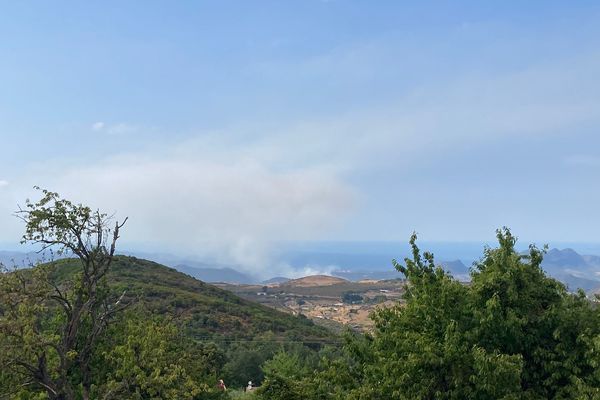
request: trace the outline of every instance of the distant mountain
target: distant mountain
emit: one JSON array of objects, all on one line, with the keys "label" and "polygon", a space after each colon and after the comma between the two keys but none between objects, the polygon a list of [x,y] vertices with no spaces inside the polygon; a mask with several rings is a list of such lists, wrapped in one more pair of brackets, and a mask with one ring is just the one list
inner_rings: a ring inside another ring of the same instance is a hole
[{"label": "distant mountain", "polygon": [[[368,279],[385,280],[402,278],[402,275],[392,267],[385,270],[336,270],[332,271],[332,275],[346,279],[350,281],[358,281]],[[442,261],[440,264],[444,269],[451,272],[458,280],[463,280],[469,275],[469,268],[460,260],[456,260],[452,261]]]},{"label": "distant mountain", "polygon": [[[233,268],[224,266],[190,261],[191,265],[183,264],[175,265],[174,268],[182,272],[202,281],[207,282],[243,283],[245,284],[256,283],[259,281],[251,276],[238,271]],[[0,251],[0,263],[9,268],[14,267],[28,267],[39,262],[50,261],[49,256],[33,252]],[[152,261],[162,263],[155,259],[166,259],[170,257],[171,261],[176,260],[175,256],[171,256],[159,254]],[[65,258],[55,256],[55,259]]]},{"label": "distant mountain", "polygon": [[[541,267],[551,276],[565,284],[570,291],[575,291],[580,288],[587,292],[600,291],[600,256],[592,255],[581,255],[571,248],[561,249],[553,248],[546,253]],[[381,271],[335,271],[331,274],[353,281],[365,279],[392,279],[402,277],[399,273],[390,268],[389,270]],[[443,261],[439,264],[456,278],[460,280],[469,280],[469,268],[461,260]]]},{"label": "distant mountain", "polygon": [[244,284],[256,283],[256,279],[248,275],[230,268],[201,268],[184,265],[178,265],[174,268],[195,278],[205,282],[214,283],[218,282]]},{"label": "distant mountain", "polygon": [[583,289],[584,291],[589,293],[594,291],[600,289],[600,280],[588,279],[570,274],[566,273],[560,273],[556,274],[552,274],[551,276],[566,285],[567,289],[573,293],[579,289]]},{"label": "distant mountain", "polygon": [[600,287],[600,257],[593,255],[580,255],[575,250],[568,248],[562,250],[554,248],[545,254],[542,264],[542,268],[551,276],[565,284],[570,291],[574,291],[581,288],[587,292],[591,292]]},{"label": "distant mountain", "polygon": [[584,255],[582,256],[586,263],[590,266],[598,267],[599,270],[600,268],[600,256],[592,255]]},{"label": "distant mountain", "polygon": [[561,250],[554,248],[549,250],[544,257],[543,264],[545,268],[559,267],[560,268],[566,266],[573,268],[589,267],[589,266],[584,257],[580,255],[574,250],[569,248]]},{"label": "distant mountain", "polygon": [[268,285],[271,284],[281,284],[290,281],[290,278],[282,277],[274,277],[267,280],[265,280],[260,283]]},{"label": "distant mountain", "polygon": [[[582,255],[570,248],[561,249],[553,248],[546,253],[541,267],[551,276],[561,281],[572,291],[581,288],[588,292],[593,291],[600,288],[600,256],[594,255]],[[345,263],[337,264],[345,268],[332,271],[333,276],[351,281],[357,281],[367,279],[385,280],[402,278],[401,274],[390,267],[375,267],[384,259],[378,255],[372,263],[368,262],[370,254],[347,254],[343,257],[339,254],[327,254],[325,261],[342,260],[349,263],[347,269]],[[253,276],[239,271],[236,266],[179,259],[184,261],[171,265],[188,275],[206,282],[215,282],[250,284],[260,283],[260,280]],[[6,266],[27,266],[31,263],[35,263],[42,259],[42,255],[32,252],[0,251],[0,262]],[[469,269],[461,259],[453,261],[443,261],[439,264],[456,278],[460,280],[469,280]],[[331,265],[317,261],[322,254],[311,253],[309,258],[304,259],[313,262],[317,265]],[[277,277],[261,282],[267,284],[284,282],[288,278]],[[160,258],[174,262],[177,256],[159,254],[152,259]],[[386,256],[388,266],[391,258]]]},{"label": "distant mountain", "polygon": [[[51,261],[51,254],[43,254],[35,252],[2,251],[0,251],[0,263],[9,268],[16,267],[28,267],[37,263],[41,261]],[[54,259],[63,258],[54,255]]]},{"label": "distant mountain", "polygon": [[451,272],[454,276],[465,276],[469,274],[469,267],[468,267],[460,260],[456,260],[452,261],[443,261],[440,263],[442,267],[446,270]]}]

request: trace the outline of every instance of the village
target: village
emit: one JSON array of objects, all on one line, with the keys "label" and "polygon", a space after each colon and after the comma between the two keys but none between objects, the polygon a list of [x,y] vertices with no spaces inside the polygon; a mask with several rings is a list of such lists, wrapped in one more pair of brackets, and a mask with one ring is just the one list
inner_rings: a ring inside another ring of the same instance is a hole
[{"label": "village", "polygon": [[373,326],[373,322],[370,317],[371,313],[380,307],[390,307],[401,301],[404,285],[403,280],[364,280],[353,282],[341,278],[323,275],[316,275],[278,283],[273,283],[265,285],[222,284],[217,285],[242,297],[294,315],[302,315],[312,320],[317,324],[326,326],[337,331],[342,331],[347,327],[359,332],[370,332]]}]

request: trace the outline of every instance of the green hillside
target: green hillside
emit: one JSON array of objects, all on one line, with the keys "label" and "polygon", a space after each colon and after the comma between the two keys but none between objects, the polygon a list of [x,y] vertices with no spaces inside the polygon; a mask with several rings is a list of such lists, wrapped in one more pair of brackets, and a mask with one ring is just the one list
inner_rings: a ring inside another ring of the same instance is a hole
[{"label": "green hillside", "polygon": [[[250,339],[260,334],[270,331],[277,337],[309,342],[325,341],[332,336],[331,332],[314,324],[306,318],[293,316],[241,298],[230,292],[205,283],[171,268],[149,261],[133,257],[119,256],[114,259],[112,269],[108,276],[109,284],[118,293],[126,292],[125,301],[132,301],[151,313],[161,315],[175,315],[180,320],[184,321],[185,330],[188,335],[201,339],[225,340],[238,339]],[[78,259],[66,259],[55,262],[59,279],[65,279],[77,269]]]}]

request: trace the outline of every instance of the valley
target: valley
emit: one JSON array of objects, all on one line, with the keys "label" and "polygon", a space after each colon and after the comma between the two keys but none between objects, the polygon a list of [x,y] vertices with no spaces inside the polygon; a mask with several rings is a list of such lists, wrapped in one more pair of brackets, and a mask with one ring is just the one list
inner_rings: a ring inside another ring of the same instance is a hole
[{"label": "valley", "polygon": [[389,307],[401,300],[404,284],[403,280],[364,280],[353,282],[341,278],[322,275],[316,275],[274,284],[259,285],[216,283],[215,285],[223,289],[228,290],[245,299],[252,301],[295,315],[304,315],[318,325],[324,326],[337,332],[343,331],[346,327],[359,332],[367,332],[372,330],[374,324],[369,315],[379,307]]}]

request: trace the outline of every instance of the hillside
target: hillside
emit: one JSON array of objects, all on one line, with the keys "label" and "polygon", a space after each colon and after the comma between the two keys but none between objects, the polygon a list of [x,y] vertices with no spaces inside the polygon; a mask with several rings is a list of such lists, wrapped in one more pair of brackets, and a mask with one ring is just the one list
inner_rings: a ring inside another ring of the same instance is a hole
[{"label": "hillside", "polygon": [[[127,256],[117,256],[114,261],[112,270],[109,275],[109,284],[118,292],[126,291],[126,301],[135,301],[152,313],[164,315],[176,315],[185,321],[186,331],[193,337],[215,339],[250,338],[271,330],[277,337],[292,337],[304,341],[318,340],[331,337],[331,333],[303,317],[296,317],[241,298],[230,292],[205,283],[171,268],[149,261]],[[76,261],[72,259],[56,261],[59,279],[64,279],[76,269]]]},{"label": "hillside", "polygon": [[286,277],[277,276],[263,281],[261,282],[262,284],[271,285],[278,285],[283,284],[289,281],[291,279]]}]

